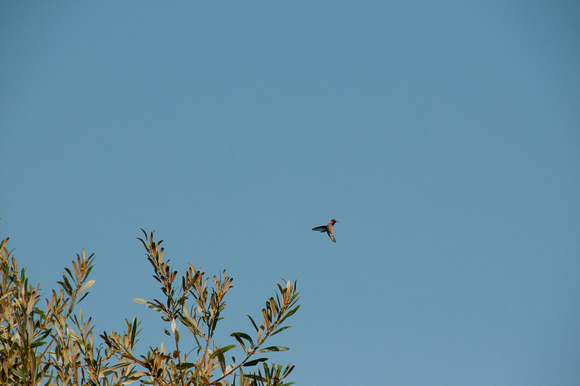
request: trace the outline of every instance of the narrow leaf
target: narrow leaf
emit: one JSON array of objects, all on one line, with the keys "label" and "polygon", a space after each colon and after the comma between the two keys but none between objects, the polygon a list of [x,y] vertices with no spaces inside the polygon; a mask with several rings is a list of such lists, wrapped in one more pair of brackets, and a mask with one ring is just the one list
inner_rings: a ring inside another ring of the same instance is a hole
[{"label": "narrow leaf", "polygon": [[286,351],[290,349],[286,347],[276,346],[272,346],[260,350],[259,353],[266,352],[271,352]]},{"label": "narrow leaf", "polygon": [[238,337],[245,339],[251,343],[253,346],[253,342],[252,339],[249,335],[242,332],[235,332],[231,334],[231,336]]},{"label": "narrow leaf", "polygon": [[243,366],[246,367],[253,366],[257,364],[265,361],[269,359],[267,358],[260,358],[258,359],[246,362]]},{"label": "narrow leaf", "polygon": [[192,363],[187,362],[180,364],[176,365],[176,368],[181,370],[185,370],[187,369],[196,366]]},{"label": "narrow leaf", "polygon": [[286,329],[293,327],[291,326],[286,326],[281,328],[280,328],[271,333],[270,336],[273,336],[281,332]]},{"label": "narrow leaf", "polygon": [[247,316],[250,320],[256,330],[257,333],[259,329],[258,328],[255,322],[254,321],[251,316],[247,315]]},{"label": "narrow leaf", "polygon": [[245,353],[247,353],[247,350],[243,341],[240,337],[234,334],[231,334],[232,337],[233,335],[238,342]]},{"label": "narrow leaf", "polygon": [[223,348],[222,346],[221,351],[224,353],[238,346],[236,345],[229,345],[224,347]]}]

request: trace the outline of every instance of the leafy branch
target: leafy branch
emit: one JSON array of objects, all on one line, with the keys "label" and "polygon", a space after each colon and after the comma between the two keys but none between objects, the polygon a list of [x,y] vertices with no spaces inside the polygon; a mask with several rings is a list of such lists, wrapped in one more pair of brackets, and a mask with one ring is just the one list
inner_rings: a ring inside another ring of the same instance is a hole
[{"label": "leafy branch", "polygon": [[[137,298],[133,300],[161,314],[162,320],[169,324],[164,333],[173,338],[172,350],[162,343],[157,347],[150,347],[145,355],[136,354],[140,324],[135,318],[127,319],[125,332],[103,332],[100,336],[105,344],[95,344],[91,317],[85,319],[79,306],[96,280],[88,280],[95,261],[94,255],[87,256],[84,250],[72,261],[72,266],[65,268],[57,290],[52,290],[49,297],[44,298],[39,287],[31,285],[24,269],[19,270],[15,258],[7,248],[8,237],[0,242],[0,384],[55,385],[124,385],[139,381],[143,384],[166,386],[197,385],[283,386],[293,384],[284,382],[295,366],[266,363],[271,353],[287,351],[287,347],[266,345],[268,339],[291,327],[284,322],[299,309],[297,286],[288,281],[278,284],[275,296],[269,298],[261,312],[262,319],[259,325],[248,315],[254,331],[252,335],[242,332],[232,332],[233,343],[219,347],[215,342],[216,331],[226,306],[226,294],[233,286],[233,279],[223,271],[210,279],[199,269],[190,264],[178,281],[178,274],[163,257],[164,249],[153,237],[154,233],[147,234],[144,230],[144,238],[139,238],[146,250],[147,259],[153,268],[153,277],[161,286],[162,298],[149,301]],[[240,361],[225,359],[232,349],[240,349],[243,354]],[[185,326],[187,334],[194,339],[181,340],[180,326]],[[46,304],[41,308],[43,298]]]},{"label": "leafy branch", "polygon": [[[144,238],[138,238],[146,249],[147,259],[153,268],[153,277],[159,284],[165,301],[155,299],[149,301],[135,297],[134,301],[147,307],[161,314],[161,319],[169,324],[169,329],[164,329],[167,335],[173,337],[175,349],[170,353],[166,353],[167,349],[163,344],[157,348],[151,348],[146,356],[136,357],[131,347],[118,335],[102,335],[109,349],[128,363],[139,365],[145,369],[143,373],[149,379],[144,383],[160,385],[229,385],[228,377],[233,377],[234,385],[237,376],[241,385],[283,385],[282,380],[290,374],[294,366],[267,365],[267,357],[254,358],[259,354],[287,351],[287,347],[272,346],[261,348],[268,339],[290,327],[281,325],[299,309],[296,286],[287,281],[284,286],[278,284],[278,293],[267,301],[262,313],[263,321],[259,327],[252,317],[248,316],[256,332],[255,341],[248,334],[241,332],[235,332],[231,334],[244,352],[243,359],[237,363],[234,356],[228,364],[225,354],[238,346],[235,344],[219,347],[214,343],[215,331],[226,305],[225,298],[227,293],[232,287],[233,279],[222,272],[210,281],[201,270],[196,269],[191,263],[179,283],[177,279],[178,272],[172,269],[169,260],[164,260],[164,248],[160,246],[164,240],[154,241],[154,231],[149,234],[143,230]],[[187,346],[188,352],[184,352],[179,329],[180,324],[184,325],[195,343],[192,348]],[[263,371],[259,369],[245,374],[244,369],[256,366],[262,363]],[[218,367],[221,371],[220,376],[213,376]],[[135,324],[128,324],[128,330],[134,328]]]},{"label": "leafy branch", "polygon": [[92,319],[84,320],[81,310],[74,314],[75,307],[88,295],[88,289],[94,284],[95,280],[88,280],[94,261],[94,255],[86,256],[84,249],[72,263],[72,268],[66,268],[58,291],[52,290],[51,297],[45,299],[46,305],[43,310],[39,306],[42,296],[39,286],[34,287],[30,285],[24,269],[19,271],[16,259],[7,248],[8,237],[0,242],[0,384],[19,384],[76,385],[80,384],[101,385],[128,383],[137,379],[134,370],[126,365],[111,365],[102,354],[101,349],[94,344]]}]

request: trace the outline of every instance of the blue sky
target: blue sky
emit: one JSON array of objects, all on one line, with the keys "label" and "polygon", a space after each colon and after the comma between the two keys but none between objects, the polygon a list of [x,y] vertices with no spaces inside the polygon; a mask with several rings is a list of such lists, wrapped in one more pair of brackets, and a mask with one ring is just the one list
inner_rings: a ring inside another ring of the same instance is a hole
[{"label": "blue sky", "polygon": [[[139,241],[140,229],[156,230],[176,268],[183,271],[189,261],[212,276],[224,268],[235,279],[221,333],[227,344],[230,331],[251,331],[245,314],[257,315],[281,278],[298,281],[302,307],[289,324],[294,325],[273,342],[292,349],[271,359],[297,365],[291,379],[301,385],[577,385],[580,379],[580,21],[580,4],[571,1],[369,2],[288,1],[284,2],[122,1],[77,2],[3,1],[0,5],[0,134],[1,152],[0,229],[31,278],[49,292],[81,247],[97,255],[93,288],[82,309],[94,317],[98,331],[123,328],[124,319],[135,315],[143,321],[142,347],[166,341],[158,315],[131,300],[161,296]],[[336,217],[336,244],[310,228],[327,223]]]}]

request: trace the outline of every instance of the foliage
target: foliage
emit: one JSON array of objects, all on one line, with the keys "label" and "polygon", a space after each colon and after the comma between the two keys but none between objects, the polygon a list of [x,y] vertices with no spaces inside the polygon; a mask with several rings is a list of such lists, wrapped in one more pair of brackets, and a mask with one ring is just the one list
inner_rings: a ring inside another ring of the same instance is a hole
[{"label": "foliage", "polygon": [[[295,367],[266,362],[268,353],[289,350],[285,347],[275,346],[264,347],[267,339],[290,327],[282,324],[299,309],[297,287],[289,282],[278,284],[278,292],[268,300],[262,311],[262,321],[259,326],[252,317],[248,316],[255,331],[253,335],[241,332],[232,332],[233,344],[221,347],[215,344],[215,332],[226,306],[225,295],[232,286],[233,278],[227,277],[224,271],[210,282],[205,274],[190,264],[180,283],[176,283],[177,274],[163,258],[162,241],[154,242],[152,231],[149,236],[144,230],[144,239],[139,238],[147,250],[147,258],[153,267],[154,277],[161,285],[164,300],[133,299],[160,313],[162,318],[170,326],[164,332],[173,338],[175,348],[171,353],[163,343],[157,347],[150,347],[145,356],[134,353],[141,324],[134,318],[126,321],[127,330],[123,333],[111,332],[100,335],[104,342],[95,347],[92,318],[84,319],[81,308],[75,313],[75,308],[88,294],[87,290],[94,284],[94,280],[88,280],[94,261],[94,254],[87,257],[84,250],[72,263],[72,269],[66,267],[58,291],[53,290],[50,298],[43,298],[39,286],[33,287],[29,282],[24,269],[18,270],[16,259],[6,247],[8,238],[0,242],[0,384],[13,385],[125,385],[139,380],[142,384],[163,385],[202,385],[279,386],[293,384],[282,382]],[[243,353],[240,359],[227,360],[225,354],[239,345]],[[193,338],[193,347],[184,343],[180,336],[181,324]],[[41,309],[42,299],[47,304]]]}]

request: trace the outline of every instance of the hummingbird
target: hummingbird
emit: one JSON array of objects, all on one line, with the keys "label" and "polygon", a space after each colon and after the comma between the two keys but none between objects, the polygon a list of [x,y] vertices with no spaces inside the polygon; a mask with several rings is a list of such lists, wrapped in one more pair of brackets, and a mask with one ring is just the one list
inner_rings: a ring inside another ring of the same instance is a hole
[{"label": "hummingbird", "polygon": [[327,225],[319,226],[312,229],[314,231],[326,232],[332,241],[336,243],[336,240],[333,234],[333,232],[334,224],[338,222],[334,219],[331,219]]}]

